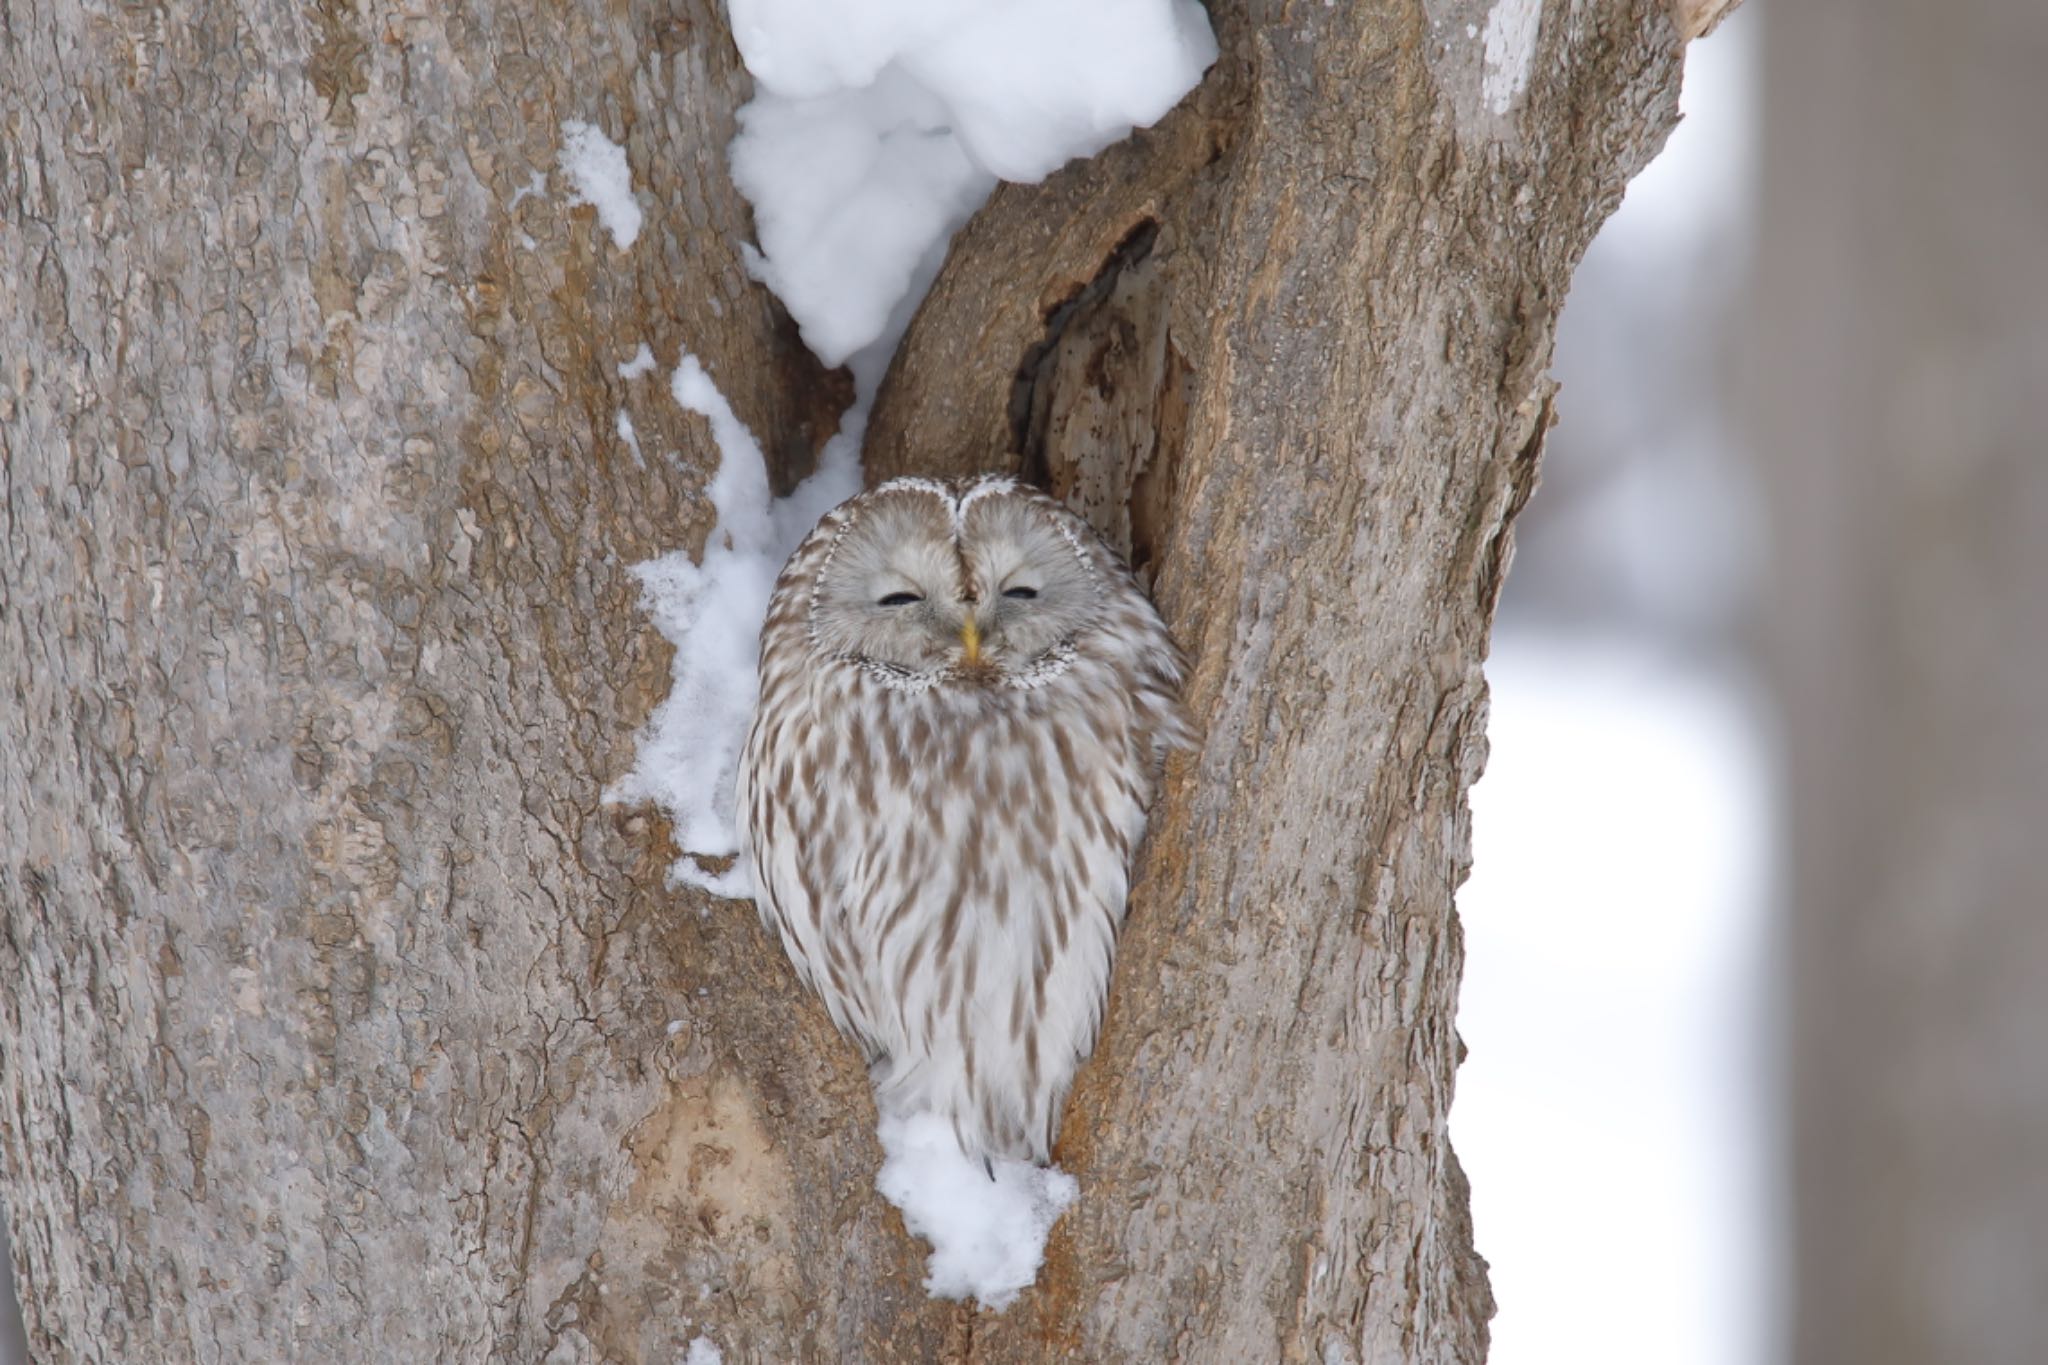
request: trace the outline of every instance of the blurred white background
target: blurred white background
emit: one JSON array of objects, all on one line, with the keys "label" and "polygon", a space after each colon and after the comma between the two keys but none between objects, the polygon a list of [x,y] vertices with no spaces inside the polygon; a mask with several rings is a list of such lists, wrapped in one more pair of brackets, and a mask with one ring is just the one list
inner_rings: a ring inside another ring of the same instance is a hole
[{"label": "blurred white background", "polygon": [[1588,252],[1562,317],[1555,368],[1562,387],[1539,492],[1522,519],[1488,670],[1493,700],[1488,771],[1474,792],[1474,873],[1458,899],[1469,954],[1458,1027],[1471,1052],[1459,1075],[1452,1138],[1471,1180],[1476,1236],[1498,1300],[1491,1359],[1498,1365],[1756,1365],[1778,1358],[1782,1232],[1767,1215],[1774,1123],[1763,1050],[1775,1024],[1765,964],[1766,912],[1773,893],[1774,782],[1765,716],[1736,639],[1755,588],[1762,519],[1724,410],[1726,314],[1744,274],[1755,195],[1755,2],[1688,52],[1681,125]]}]

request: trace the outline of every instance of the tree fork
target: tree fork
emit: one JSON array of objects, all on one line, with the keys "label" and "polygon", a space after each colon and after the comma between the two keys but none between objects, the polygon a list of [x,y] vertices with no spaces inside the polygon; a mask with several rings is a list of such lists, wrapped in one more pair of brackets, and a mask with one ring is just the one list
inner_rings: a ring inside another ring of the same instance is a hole
[{"label": "tree fork", "polygon": [[[1673,123],[1682,37],[1657,3],[1219,5],[1217,69],[1161,126],[1034,186],[1004,186],[963,233],[886,379],[869,433],[869,474],[964,472],[1019,453],[1131,550],[1192,655],[1205,749],[1173,768],[1135,897],[1104,1036],[1070,1106],[1062,1159],[1084,1182],[1035,1289],[1000,1317],[924,1298],[921,1247],[871,1187],[878,1159],[865,1077],[746,908],[664,889],[664,822],[601,802],[667,679],[667,652],[638,610],[630,564],[708,535],[715,446],[658,381],[619,376],[635,346],[700,355],[786,486],[811,462],[849,390],[814,364],[738,256],[750,228],[722,160],[747,83],[713,2],[303,6],[262,2],[192,15],[52,2],[0,26],[0,423],[0,687],[0,1074],[0,1188],[38,1360],[673,1359],[702,1334],[735,1360],[1479,1360],[1489,1302],[1448,1143],[1466,792],[1484,757],[1481,658],[1509,535],[1547,425],[1552,317],[1586,241]],[[562,117],[592,121],[625,145],[649,220],[629,251],[550,185]]]}]

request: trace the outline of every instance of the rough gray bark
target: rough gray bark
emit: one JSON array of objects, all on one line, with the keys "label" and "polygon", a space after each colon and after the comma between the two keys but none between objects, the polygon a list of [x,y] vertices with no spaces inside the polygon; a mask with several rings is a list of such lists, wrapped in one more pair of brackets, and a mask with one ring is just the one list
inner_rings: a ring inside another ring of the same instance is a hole
[{"label": "rough gray bark", "polygon": [[[0,1175],[35,1350],[48,1359],[672,1359],[701,1331],[734,1359],[1478,1360],[1489,1303],[1446,1130],[1460,954],[1450,897],[1467,864],[1465,794],[1483,759],[1485,633],[1550,414],[1549,337],[1573,262],[1673,120],[1681,37],[1652,2],[1546,5],[1523,90],[1484,54],[1490,6],[1457,2],[1219,6],[1224,59],[1189,107],[1098,162],[1001,193],[961,240],[883,392],[871,471],[963,469],[1021,456],[1135,549],[1193,654],[1205,748],[1170,776],[1101,1048],[1070,1111],[1063,1158],[1085,1183],[1038,1288],[1002,1318],[924,1299],[921,1248],[873,1193],[872,1110],[856,1063],[743,908],[666,892],[661,821],[600,804],[668,673],[625,566],[707,532],[711,441],[651,380],[616,377],[637,344],[699,353],[789,480],[811,459],[844,396],[736,262],[747,225],[720,156],[745,82],[713,5],[279,6],[204,14],[17,3],[0,33],[0,416],[7,444],[0,568],[0,980]],[[626,144],[650,218],[628,253],[562,196],[520,197],[576,116]],[[611,432],[623,406],[650,457],[638,462]]]},{"label": "rough gray bark", "polygon": [[1760,467],[1775,526],[1773,676],[1783,709],[1788,790],[1794,1357],[1801,1362],[1974,1365],[2048,1358],[2048,916],[2038,858],[2048,815],[2048,734],[2040,709],[2048,672],[2048,466],[2040,406],[2048,370],[2048,276],[2041,271],[2040,226],[2048,220],[2048,166],[2039,154],[2040,72],[2048,57],[2048,11],[2033,0],[1962,0],[1942,7],[1836,0],[1771,8],[1763,51],[1767,125],[1755,308]]}]

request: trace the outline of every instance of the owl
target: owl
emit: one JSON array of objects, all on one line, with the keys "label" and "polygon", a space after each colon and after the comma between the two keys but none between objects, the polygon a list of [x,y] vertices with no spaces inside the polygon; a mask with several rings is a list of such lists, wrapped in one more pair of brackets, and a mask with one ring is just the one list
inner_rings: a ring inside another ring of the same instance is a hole
[{"label": "owl", "polygon": [[738,773],[736,806],[763,920],[840,1029],[863,1050],[882,1114],[935,1114],[950,1122],[966,1156],[1048,1162],[1067,1090],[1098,1035],[1132,867],[1167,751],[1192,743],[1181,691],[1187,664],[1154,607],[1112,550],[1061,503],[1003,477],[951,482],[899,478],[830,511],[791,557],[776,584],[761,636],[761,693]]}]

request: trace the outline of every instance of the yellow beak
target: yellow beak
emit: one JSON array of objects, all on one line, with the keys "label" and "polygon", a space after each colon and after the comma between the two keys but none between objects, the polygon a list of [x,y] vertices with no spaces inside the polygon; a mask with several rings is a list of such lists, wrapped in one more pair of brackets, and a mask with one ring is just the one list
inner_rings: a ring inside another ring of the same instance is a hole
[{"label": "yellow beak", "polygon": [[961,638],[965,654],[965,663],[972,667],[980,662],[980,633],[974,619],[970,616],[964,621],[961,632]]}]

